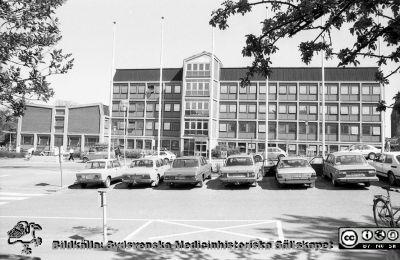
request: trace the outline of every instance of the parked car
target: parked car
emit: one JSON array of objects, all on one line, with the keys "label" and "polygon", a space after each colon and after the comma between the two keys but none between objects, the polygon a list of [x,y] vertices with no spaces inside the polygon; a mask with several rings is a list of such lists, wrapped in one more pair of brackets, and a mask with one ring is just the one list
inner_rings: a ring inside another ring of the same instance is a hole
[{"label": "parked car", "polygon": [[261,174],[261,169],[262,163],[256,163],[253,156],[249,155],[230,155],[226,160],[223,167],[220,170],[220,179],[222,183],[227,184],[241,184],[246,183],[254,185],[252,186],[257,186],[257,181]]},{"label": "parked car", "polygon": [[363,154],[365,158],[372,160],[376,159],[377,155],[381,153],[381,150],[371,145],[363,144],[356,144],[349,147],[349,151],[352,152],[362,153]]},{"label": "parked car", "polygon": [[363,183],[366,187],[370,187],[370,182],[377,181],[376,172],[375,168],[368,164],[363,154],[354,152],[336,152],[328,154],[327,158],[324,162],[323,169],[323,175],[331,179],[333,185],[337,186],[342,183]]},{"label": "parked car", "polygon": [[170,167],[162,158],[158,157],[145,157],[147,158],[136,159],[132,161],[129,167],[122,176],[122,181],[130,186],[134,184],[150,184],[154,187],[157,187],[162,179],[164,178],[164,174]]},{"label": "parked car", "polygon": [[86,162],[85,169],[76,173],[76,183],[81,185],[82,188],[84,188],[89,184],[101,184],[105,187],[108,188],[113,180],[120,179],[122,174],[123,169],[120,164],[118,160],[113,159],[107,160],[109,159],[97,159]]},{"label": "parked car", "polygon": [[188,156],[176,158],[173,162],[171,168],[165,172],[164,179],[165,182],[172,186],[175,184],[198,184],[201,188],[203,185],[203,181],[207,178],[211,179],[211,164],[207,162],[206,158],[199,156]]},{"label": "parked car", "polygon": [[307,159],[295,157],[286,157],[280,159],[276,167],[276,174],[275,176],[277,181],[280,186],[283,186],[287,184],[306,184],[310,186],[310,187],[314,187],[316,178],[317,178],[316,173],[307,160]]},{"label": "parked car", "polygon": [[[268,147],[267,152],[267,159],[276,160],[282,157],[286,157],[288,156],[286,152],[280,148],[278,147]],[[265,159],[265,152],[263,152],[262,155]]]},{"label": "parked car", "polygon": [[[85,163],[92,160],[99,159],[108,159],[108,152],[106,151],[97,151],[95,152],[86,152],[82,153],[81,152],[80,159]],[[114,151],[111,151],[110,156],[111,159],[115,159],[115,155]]]},{"label": "parked car", "polygon": [[[164,151],[160,151],[160,157],[167,163],[171,162],[176,159],[176,155],[172,152],[167,150],[162,150]],[[156,151],[153,155],[149,155],[152,156],[158,156]],[[146,156],[144,157],[148,157],[150,156]]]},{"label": "parked car", "polygon": [[369,162],[376,170],[377,175],[383,176],[388,178],[389,184],[392,186],[398,184],[400,179],[400,152],[384,152],[374,161]]}]

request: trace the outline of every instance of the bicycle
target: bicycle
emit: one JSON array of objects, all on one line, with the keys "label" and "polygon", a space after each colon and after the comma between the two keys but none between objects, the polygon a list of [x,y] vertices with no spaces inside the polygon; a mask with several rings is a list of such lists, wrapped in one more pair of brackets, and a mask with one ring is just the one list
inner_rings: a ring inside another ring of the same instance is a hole
[{"label": "bicycle", "polygon": [[392,205],[389,191],[400,193],[400,190],[391,188],[390,186],[380,187],[387,191],[387,196],[381,195],[375,195],[373,202],[374,202],[373,207],[374,218],[375,222],[378,227],[396,227],[400,226],[400,208],[397,208],[394,212]]}]

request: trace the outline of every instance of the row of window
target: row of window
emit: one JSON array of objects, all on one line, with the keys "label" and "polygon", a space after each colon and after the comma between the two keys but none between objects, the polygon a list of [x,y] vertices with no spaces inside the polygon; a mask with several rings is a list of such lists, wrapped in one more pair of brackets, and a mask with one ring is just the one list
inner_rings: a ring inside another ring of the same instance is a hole
[{"label": "row of window", "polygon": [[[236,94],[239,87],[239,93],[244,94],[244,93],[255,94],[257,93],[257,86],[253,84],[245,87],[240,87],[236,85],[229,85],[221,84],[220,89],[220,94]],[[345,95],[360,95],[360,86],[357,84],[342,84],[340,87],[340,94]],[[280,95],[297,95],[297,84],[280,84],[278,89]],[[299,84],[299,94],[304,95],[316,95],[318,87],[316,84],[314,85]],[[379,95],[381,92],[379,85],[362,85],[361,91],[363,95]],[[335,85],[327,84],[325,87],[325,94],[337,95],[339,91],[339,86]],[[269,94],[277,94],[277,85],[269,85]],[[266,94],[266,85],[259,84],[259,94]]]},{"label": "row of window", "polygon": [[[165,103],[164,106],[164,110],[162,111],[169,112],[178,112],[181,110],[180,105],[179,103]],[[143,103],[130,103],[129,106],[129,111],[132,112],[143,112],[145,108],[145,104]],[[147,103],[146,110],[148,112],[159,111],[159,104],[153,103]],[[124,111],[124,106],[120,103],[115,103],[114,101],[113,106],[113,112]]]},{"label": "row of window", "polygon": [[[368,136],[380,136],[381,132],[381,126],[363,125],[362,128],[362,134]],[[297,128],[295,123],[278,123],[278,132],[282,134],[292,133],[296,133]],[[303,124],[299,124],[299,134],[317,134],[317,124]],[[341,134],[348,135],[359,135],[359,125],[347,125],[341,124]],[[239,132],[245,132],[254,133],[256,128],[256,122],[239,122]],[[236,132],[236,122],[219,122],[219,132]],[[325,130],[326,134],[338,134],[338,124],[330,124],[325,126]],[[265,123],[258,123],[258,133],[265,133],[266,129]],[[276,124],[271,122],[269,125],[269,132],[276,132]],[[320,127],[320,132],[322,132],[322,127]]]},{"label": "row of window", "polygon": [[[128,120],[128,124],[126,124],[126,129],[137,130],[143,130],[144,126],[144,121],[134,121]],[[170,131],[179,131],[180,129],[180,123],[178,122],[164,122],[163,125],[163,130]],[[145,129],[148,130],[157,130],[159,129],[159,125],[157,121],[146,121]],[[124,120],[115,122],[117,130],[123,130],[125,126]]]},{"label": "row of window", "polygon": [[[358,116],[360,107],[358,105],[342,104],[340,107],[340,114],[345,115],[353,114]],[[281,114],[297,114],[297,104],[280,104],[278,112]],[[317,105],[299,105],[299,114],[317,114]],[[239,113],[257,113],[256,104],[239,104]],[[236,113],[237,104],[220,104],[220,113]],[[362,115],[378,115],[381,113],[376,110],[375,106],[362,106]],[[338,115],[338,105],[325,105],[325,114]],[[276,113],[276,104],[269,104],[269,113]],[[265,113],[266,105],[259,104],[259,113]],[[322,106],[320,106],[320,113],[322,113]]]},{"label": "row of window", "polygon": [[[125,85],[119,84],[115,84],[113,87],[113,93],[116,94],[127,94],[129,88],[129,93],[134,94],[145,94],[146,92],[146,86],[144,85],[131,85],[130,88],[127,84]],[[181,92],[181,86],[179,85],[164,85],[164,93],[170,94],[174,93],[175,94],[180,94]],[[156,84],[148,83],[148,86],[152,85],[153,87],[154,85],[154,93],[159,93],[159,84]]]}]

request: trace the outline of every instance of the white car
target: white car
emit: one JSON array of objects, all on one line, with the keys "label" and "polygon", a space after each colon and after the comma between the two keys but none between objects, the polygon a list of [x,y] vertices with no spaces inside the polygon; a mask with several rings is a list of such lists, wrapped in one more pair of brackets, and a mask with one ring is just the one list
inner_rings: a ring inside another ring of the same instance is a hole
[{"label": "white car", "polygon": [[[160,157],[167,163],[169,163],[175,160],[176,159],[176,155],[173,152],[165,150],[164,151],[160,151]],[[157,152],[152,155],[145,156],[145,158],[156,156],[158,156]]]},{"label": "white car", "polygon": [[392,186],[398,184],[400,179],[400,152],[384,152],[374,161],[369,162],[376,170],[377,175],[383,176],[388,178],[389,184]]},{"label": "white car", "polygon": [[114,159],[97,159],[89,161],[85,164],[85,169],[77,173],[76,174],[76,183],[81,185],[82,188],[84,188],[89,184],[101,184],[105,187],[108,188],[113,180],[120,179],[123,169],[120,164],[118,160]]},{"label": "white car", "polygon": [[288,184],[306,184],[311,187],[315,187],[315,181],[317,177],[315,170],[314,170],[306,159],[294,157],[289,157],[287,158],[281,158],[278,163],[276,167],[276,179],[279,185],[282,186]]},{"label": "white car", "polygon": [[154,187],[157,187],[162,179],[164,178],[164,174],[170,167],[170,165],[166,163],[164,159],[160,157],[156,157],[152,156],[154,157],[149,157],[133,160],[129,167],[122,176],[122,181],[130,186],[134,184],[150,184]]},{"label": "white car", "polygon": [[253,156],[249,155],[232,155],[227,158],[224,165],[220,170],[220,181],[226,185],[229,184],[237,184],[235,185],[246,183],[250,184],[257,187],[257,181],[261,175],[261,169],[262,163],[258,162],[254,160]]},{"label": "white car", "polygon": [[361,144],[358,144],[350,146],[348,150],[351,152],[355,152],[363,154],[363,156],[367,159],[374,160],[378,157],[376,156],[381,153],[381,150],[371,145]]}]

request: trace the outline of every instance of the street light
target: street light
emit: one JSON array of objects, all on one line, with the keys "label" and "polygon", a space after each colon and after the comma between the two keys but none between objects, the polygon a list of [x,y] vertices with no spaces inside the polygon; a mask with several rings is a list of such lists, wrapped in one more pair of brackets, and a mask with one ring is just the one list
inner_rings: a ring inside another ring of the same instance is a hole
[{"label": "street light", "polygon": [[308,120],[305,121],[306,131],[306,158],[308,155],[309,148],[308,139],[309,129]]},{"label": "street light", "polygon": [[121,100],[120,103],[123,109],[124,115],[124,163],[126,166],[126,154],[127,140],[126,136],[127,120],[127,113],[129,105],[129,100]]}]

